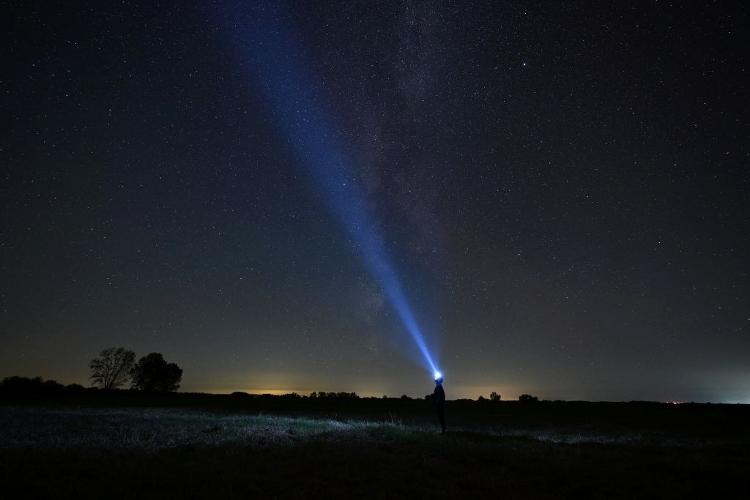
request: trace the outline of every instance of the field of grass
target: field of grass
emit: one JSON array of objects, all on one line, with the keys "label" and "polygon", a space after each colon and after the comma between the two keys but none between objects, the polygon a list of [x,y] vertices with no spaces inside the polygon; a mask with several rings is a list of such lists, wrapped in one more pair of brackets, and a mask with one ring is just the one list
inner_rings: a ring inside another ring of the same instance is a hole
[{"label": "field of grass", "polygon": [[750,498],[750,411],[743,406],[691,405],[552,403],[452,403],[448,405],[449,433],[439,434],[428,403],[421,401],[379,400],[327,401],[218,397],[187,395],[153,399],[123,395],[35,400],[4,400],[0,406],[0,481],[3,491],[19,491],[11,497],[184,498],[214,497],[229,498],[444,498],[467,497],[538,498]]}]

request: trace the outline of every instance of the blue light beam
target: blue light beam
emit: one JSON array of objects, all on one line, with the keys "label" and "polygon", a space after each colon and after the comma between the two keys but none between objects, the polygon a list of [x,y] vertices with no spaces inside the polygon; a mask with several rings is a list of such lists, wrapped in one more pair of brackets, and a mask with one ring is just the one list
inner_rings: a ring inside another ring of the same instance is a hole
[{"label": "blue light beam", "polygon": [[342,223],[368,270],[380,286],[421,353],[431,374],[439,371],[428,349],[397,272],[388,257],[388,253],[366,202],[366,198],[353,172],[341,138],[326,112],[319,79],[314,77],[304,59],[304,54],[284,19],[284,12],[277,2],[249,5],[239,3],[225,13],[231,35],[244,69],[260,89],[279,129],[292,145],[301,165],[312,180],[330,209]]}]

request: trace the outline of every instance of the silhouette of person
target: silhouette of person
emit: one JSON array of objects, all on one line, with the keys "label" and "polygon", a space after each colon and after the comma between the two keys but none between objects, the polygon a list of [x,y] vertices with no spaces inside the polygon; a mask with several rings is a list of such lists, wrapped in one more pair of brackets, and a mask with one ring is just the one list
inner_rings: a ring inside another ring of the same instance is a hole
[{"label": "silhouette of person", "polygon": [[435,404],[441,428],[442,433],[446,433],[445,410],[445,393],[443,387],[442,388],[443,378],[440,374],[435,380],[436,385],[433,394],[433,400]]}]

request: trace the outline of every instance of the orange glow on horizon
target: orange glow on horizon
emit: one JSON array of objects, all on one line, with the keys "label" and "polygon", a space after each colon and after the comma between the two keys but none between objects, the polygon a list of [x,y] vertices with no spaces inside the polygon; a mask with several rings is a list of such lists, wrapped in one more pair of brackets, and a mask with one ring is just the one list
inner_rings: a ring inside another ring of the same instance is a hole
[{"label": "orange glow on horizon", "polygon": [[[406,392],[402,392],[390,390],[375,390],[371,388],[360,390],[355,388],[345,389],[326,389],[271,386],[272,387],[248,388],[230,388],[224,387],[220,388],[206,387],[185,388],[184,392],[202,392],[214,394],[230,394],[234,392],[244,392],[248,394],[259,395],[267,394],[272,395],[285,395],[295,393],[301,396],[308,396],[313,392],[354,392],[361,397],[374,397],[379,398],[385,395],[389,397],[399,397]],[[492,391],[500,394],[503,400],[516,400],[520,394],[527,393],[539,396],[541,400],[543,396],[532,390],[523,390],[516,387],[468,386],[457,386],[453,388],[447,386],[446,391],[449,400],[460,399],[477,399],[480,395],[487,399]],[[427,394],[432,392],[432,384],[425,387],[424,394],[411,394],[406,391],[407,395],[415,399],[421,399]]]}]

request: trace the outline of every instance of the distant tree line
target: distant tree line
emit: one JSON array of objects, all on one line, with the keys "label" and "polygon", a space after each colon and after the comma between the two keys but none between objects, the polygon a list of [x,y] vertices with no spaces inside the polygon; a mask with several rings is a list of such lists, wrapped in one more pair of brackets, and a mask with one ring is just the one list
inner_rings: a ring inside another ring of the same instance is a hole
[{"label": "distant tree line", "polygon": [[[312,392],[307,396],[301,395],[295,392],[280,395],[266,394],[250,394],[246,392],[238,391],[231,393],[232,396],[241,397],[275,397],[291,399],[315,399],[338,400],[347,400],[362,399],[354,392],[328,392],[322,391],[316,392]],[[368,400],[373,398],[364,398]]]},{"label": "distant tree line", "polygon": [[92,359],[89,365],[93,385],[108,390],[120,388],[130,382],[131,389],[149,392],[173,392],[178,390],[183,371],[176,363],[166,363],[161,353],[151,353],[135,361],[136,356],[134,352],[120,347],[101,350],[99,357]]},{"label": "distant tree line", "polygon": [[[45,380],[40,377],[28,378],[15,376],[5,378],[0,384],[0,391],[16,393],[46,393],[81,392],[95,389],[112,390],[121,388],[129,384],[130,389],[145,392],[173,392],[179,389],[183,371],[177,364],[167,362],[161,353],[150,353],[136,361],[135,352],[121,347],[111,347],[101,351],[98,357],[89,362],[90,376],[93,387],[88,389],[78,384],[63,385],[53,380]],[[326,400],[353,400],[361,398],[354,392],[335,392],[315,391],[306,396],[293,393],[273,397],[294,398],[304,398]],[[487,399],[480,395],[477,402],[501,402],[501,395],[493,391]],[[521,394],[517,400],[522,403],[536,403],[540,399],[529,394]],[[235,391],[232,396],[259,396]],[[399,399],[403,401],[412,401],[411,397],[402,394]],[[423,398],[428,401],[432,399],[432,393]],[[382,399],[393,399],[383,394]],[[473,401],[470,399],[460,399],[459,401]]]},{"label": "distant tree line", "polygon": [[31,394],[51,394],[74,393],[82,393],[93,389],[88,389],[79,384],[75,384],[63,385],[54,380],[46,380],[41,377],[35,377],[31,378],[16,376],[11,376],[3,379],[0,383],[0,392],[8,393]]},{"label": "distant tree line", "polygon": [[337,399],[341,400],[352,399],[359,399],[359,396],[354,392],[325,392],[321,391],[319,392],[312,392],[309,397],[315,399]]},{"label": "distant tree line", "polygon": [[[493,391],[490,395],[488,399],[481,395],[478,397],[477,401],[482,402],[486,401],[497,402],[501,402],[501,395]],[[518,397],[518,401],[524,403],[533,403],[539,401],[538,397],[528,394],[522,394]]]},{"label": "distant tree line", "polygon": [[161,353],[151,353],[136,360],[135,352],[120,347],[103,349],[98,356],[90,361],[89,365],[92,388],[86,388],[79,384],[64,385],[52,380],[45,380],[41,377],[30,378],[17,376],[6,377],[0,384],[0,391],[7,393],[55,394],[60,393],[81,392],[99,389],[106,390],[118,389],[129,384],[130,389],[146,392],[175,392],[179,387],[183,371],[177,364],[166,362]]}]

